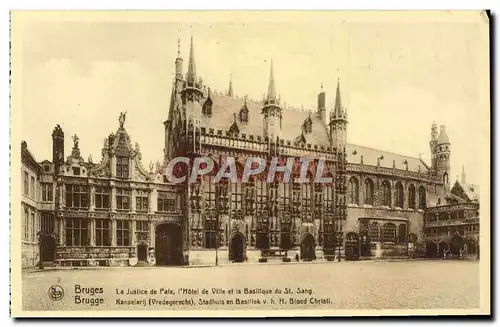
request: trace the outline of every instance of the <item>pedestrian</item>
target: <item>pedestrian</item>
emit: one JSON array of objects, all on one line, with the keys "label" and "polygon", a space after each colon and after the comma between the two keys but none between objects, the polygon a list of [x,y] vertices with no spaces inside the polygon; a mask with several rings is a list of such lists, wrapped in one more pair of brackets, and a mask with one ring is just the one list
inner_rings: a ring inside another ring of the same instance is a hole
[{"label": "pedestrian", "polygon": [[296,253],[295,258],[296,261],[299,262],[299,257],[298,253]]}]

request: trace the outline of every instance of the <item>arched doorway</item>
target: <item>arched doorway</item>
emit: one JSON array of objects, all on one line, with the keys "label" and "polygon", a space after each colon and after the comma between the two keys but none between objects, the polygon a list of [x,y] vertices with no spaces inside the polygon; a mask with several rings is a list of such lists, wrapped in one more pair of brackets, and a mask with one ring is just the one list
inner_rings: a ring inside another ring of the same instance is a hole
[{"label": "arched doorway", "polygon": [[183,259],[182,249],[183,243],[183,237],[182,227],[179,225],[170,223],[167,223],[156,226],[155,250],[156,254],[156,265],[165,265],[169,266],[176,265],[183,265]]},{"label": "arched doorway", "polygon": [[426,257],[429,258],[436,258],[438,255],[438,246],[435,242],[431,241],[428,241],[426,245]]},{"label": "arched doorway", "polygon": [[55,260],[56,246],[56,242],[53,236],[49,235],[45,235],[41,237],[42,256],[42,260],[45,262],[51,262]]},{"label": "arched doorway", "polygon": [[245,258],[245,240],[244,236],[240,233],[235,233],[232,237],[230,242],[229,253],[229,260],[233,262],[243,262]]},{"label": "arched doorway", "polygon": [[301,244],[300,250],[301,254],[301,259],[304,261],[311,261],[316,259],[315,252],[315,242],[314,237],[310,234],[308,232],[304,238]]},{"label": "arched doorway", "polygon": [[449,248],[449,246],[447,242],[441,241],[438,246],[438,257],[440,258],[444,258],[444,254]]},{"label": "arched doorway", "polygon": [[464,242],[463,238],[459,235],[456,234],[452,237],[450,245],[451,254],[455,256],[461,255],[460,254],[460,253],[464,248]]},{"label": "arched doorway", "polygon": [[138,261],[147,261],[148,250],[148,246],[144,243],[141,243],[137,245],[137,257]]},{"label": "arched doorway", "polygon": [[346,235],[345,246],[345,254],[346,260],[358,260],[359,258],[359,238],[357,233],[351,232]]}]

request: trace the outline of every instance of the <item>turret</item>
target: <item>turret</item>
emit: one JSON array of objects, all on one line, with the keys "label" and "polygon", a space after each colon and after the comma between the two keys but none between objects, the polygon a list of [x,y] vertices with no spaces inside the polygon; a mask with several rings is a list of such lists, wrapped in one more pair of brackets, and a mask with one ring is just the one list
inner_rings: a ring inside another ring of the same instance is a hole
[{"label": "turret", "polygon": [[431,156],[431,171],[436,172],[437,166],[436,153],[437,133],[437,126],[435,122],[431,125],[431,139],[429,143]]},{"label": "turret", "polygon": [[338,79],[336,94],[334,109],[330,116],[330,133],[331,143],[335,148],[339,149],[344,147],[346,143],[347,123],[347,114],[346,110],[342,105],[340,87],[340,83]]},{"label": "turret", "polygon": [[264,115],[264,135],[268,137],[273,143],[279,135],[281,127],[281,108],[279,102],[279,100],[276,96],[276,88],[275,84],[274,75],[273,62],[271,61],[270,75],[267,95],[264,98],[262,103],[263,105],[261,113]]},{"label": "turret", "polygon": [[449,178],[450,172],[450,166],[451,144],[447,135],[445,125],[440,125],[440,132],[436,142],[435,152],[436,156],[436,172],[439,177],[444,184],[445,193],[448,193],[450,190]]},{"label": "turret", "polygon": [[60,173],[60,167],[62,167],[64,163],[64,133],[62,129],[58,123],[54,129],[52,134],[53,148],[53,163],[55,167],[55,173],[58,174]]},{"label": "turret", "polygon": [[175,85],[176,83],[177,92],[181,92],[180,91],[182,87],[183,77],[183,59],[181,58],[180,49],[180,39],[178,39],[177,57],[175,61]]}]

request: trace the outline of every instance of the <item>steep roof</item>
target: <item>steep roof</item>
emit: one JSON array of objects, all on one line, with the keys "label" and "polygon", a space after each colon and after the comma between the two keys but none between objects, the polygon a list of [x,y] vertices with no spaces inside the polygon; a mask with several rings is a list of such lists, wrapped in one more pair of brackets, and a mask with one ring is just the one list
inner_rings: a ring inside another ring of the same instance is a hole
[{"label": "steep roof", "polygon": [[[280,137],[282,139],[293,142],[301,135],[304,122],[310,117],[312,122],[311,133],[305,133],[304,135],[306,142],[315,145],[329,147],[329,140],[328,129],[326,125],[316,114],[312,114],[308,111],[303,111],[287,108],[282,110],[282,117]],[[228,131],[233,124],[235,113],[239,118],[239,113],[245,102],[245,98],[230,97],[226,95],[212,93],[210,96],[213,103],[211,116],[202,115],[201,112],[195,114],[199,117],[201,127],[210,128],[217,130]],[[259,101],[247,100],[246,105],[248,109],[248,123],[243,123],[238,118],[237,122],[240,133],[257,136],[263,136],[264,126],[264,118],[261,113],[262,105]],[[200,110],[201,107],[196,106],[196,110]]]},{"label": "steep roof", "polygon": [[[456,181],[451,191],[451,193],[456,195],[462,198],[467,201],[479,201],[480,197],[480,189],[479,185],[475,184],[472,184]],[[466,198],[463,197],[465,196]]]},{"label": "steep roof", "polygon": [[[424,173],[428,173],[429,169],[425,162],[418,158],[398,154],[386,151],[353,144],[346,144],[347,159],[349,163],[359,164],[363,163],[364,165],[377,166],[378,160],[381,167],[390,168],[395,168],[401,170],[406,170],[406,165],[408,165],[408,171]],[[361,155],[363,157],[361,163]]]},{"label": "steep roof", "polygon": [[437,140],[437,144],[448,144],[450,143],[449,138],[446,132],[445,127],[444,125],[441,125],[441,129]]}]

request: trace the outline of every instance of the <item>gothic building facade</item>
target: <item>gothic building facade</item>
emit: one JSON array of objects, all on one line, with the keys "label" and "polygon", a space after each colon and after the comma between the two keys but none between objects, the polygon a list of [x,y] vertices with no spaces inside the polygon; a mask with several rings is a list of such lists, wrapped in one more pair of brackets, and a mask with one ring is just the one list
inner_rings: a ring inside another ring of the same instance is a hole
[{"label": "gothic building facade", "polygon": [[[431,164],[416,158],[349,143],[347,137],[348,118],[338,81],[332,106],[328,106],[326,94],[322,89],[317,96],[317,107],[299,110],[284,106],[278,96],[272,61],[266,94],[261,101],[235,96],[231,80],[226,93],[212,91],[197,74],[192,39],[187,72],[183,72],[183,60],[179,54],[175,61],[175,78],[173,82],[168,116],[164,124],[164,163],[142,167],[140,145],[133,146],[125,127],[126,114],[121,114],[118,129],[104,139],[100,161],[84,160],[80,153],[78,136],[74,135],[71,155],[64,157],[65,135],[60,126],[56,126],[52,134],[53,161],[36,162],[23,142],[23,214],[23,262],[31,266],[39,259],[59,265],[189,265],[238,262],[264,262],[270,260],[351,260],[378,257],[434,256],[431,241],[440,244],[433,221],[436,211],[457,210],[468,218],[478,205],[470,202],[443,206],[441,201],[455,201],[468,192],[462,183],[449,190],[451,144],[444,127],[432,123],[430,137]],[[270,183],[258,175],[246,182],[225,180],[215,183],[214,174],[208,174],[191,183],[188,178],[181,184],[169,184],[167,164],[174,157],[187,157],[192,160],[200,156],[210,156],[219,167],[227,157],[235,158],[237,174],[240,179],[247,157],[259,157],[268,162],[275,156],[283,162],[294,157],[293,177],[300,174],[300,157],[312,158],[306,174],[307,183],[282,182],[279,176]],[[327,162],[320,175],[333,178],[331,183],[315,183],[319,158]],[[455,231],[464,237],[461,227],[456,230],[446,230],[449,239]],[[470,236],[479,228],[475,221],[468,229]],[[446,238],[445,244],[455,244]]]}]

